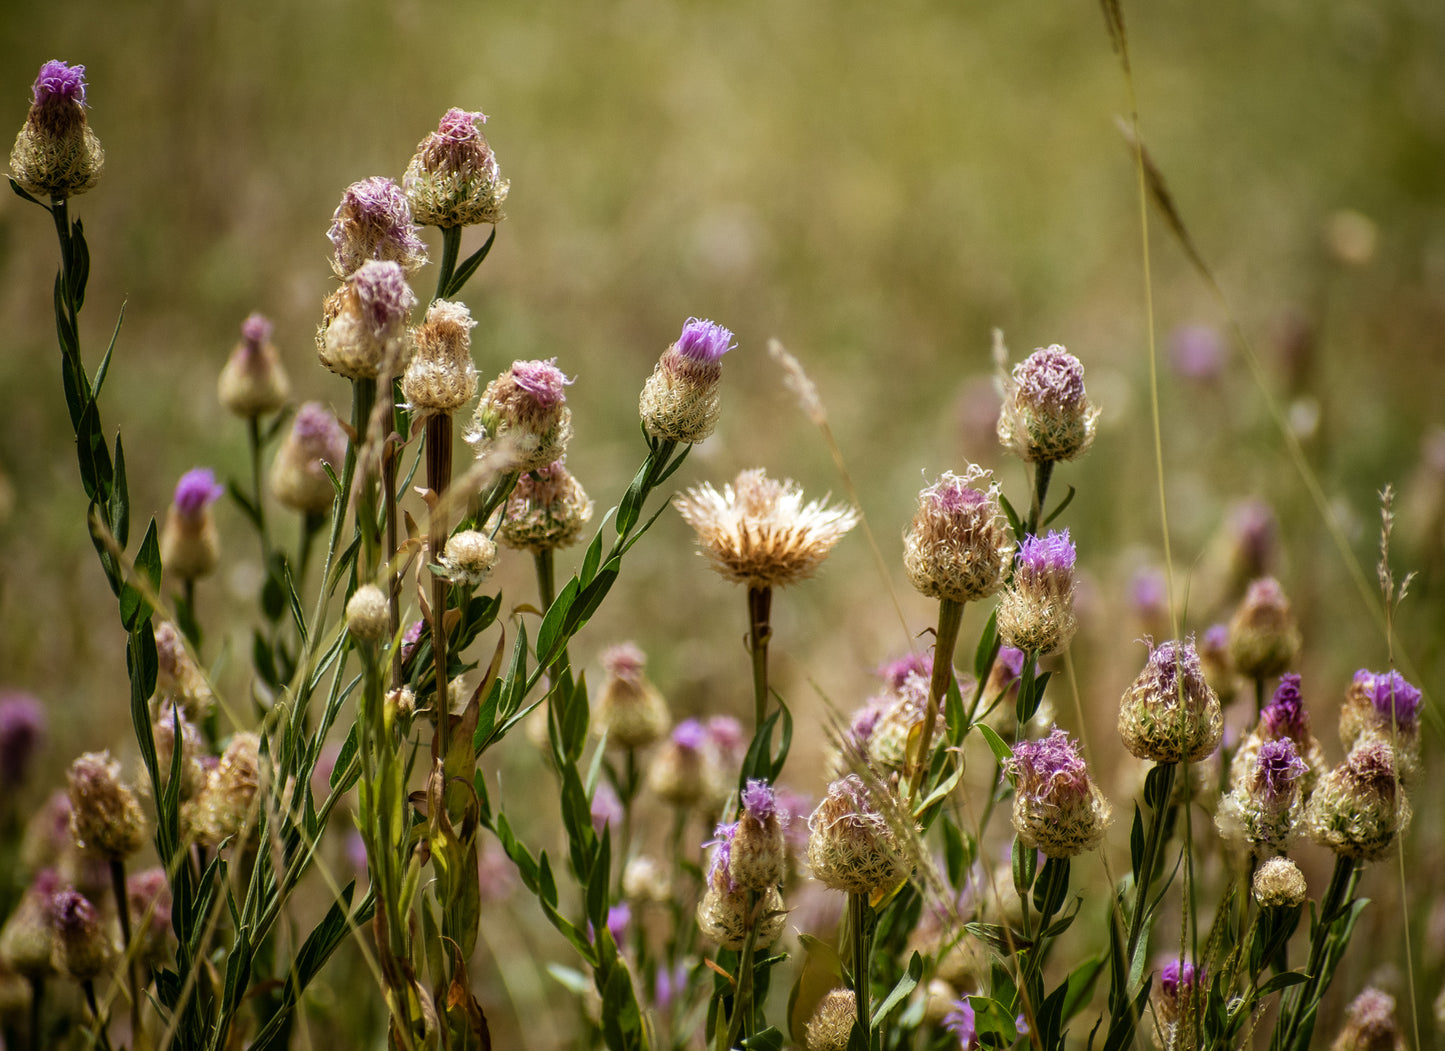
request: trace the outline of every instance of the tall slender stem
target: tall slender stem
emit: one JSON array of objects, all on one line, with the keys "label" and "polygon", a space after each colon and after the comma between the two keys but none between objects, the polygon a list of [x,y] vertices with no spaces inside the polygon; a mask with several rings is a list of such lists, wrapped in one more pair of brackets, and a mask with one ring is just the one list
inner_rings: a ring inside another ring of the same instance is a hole
[{"label": "tall slender stem", "polygon": [[913,769],[909,791],[910,802],[916,799],[920,792],[928,769],[935,723],[939,720],[943,698],[946,694],[953,675],[953,656],[962,619],[965,603],[943,597],[939,604],[939,617],[936,633],[928,706],[920,737],[918,753],[912,759]]},{"label": "tall slender stem", "polygon": [[[1282,1008],[1281,1025],[1277,1027],[1273,1048],[1287,1049],[1293,1047],[1299,1035],[1304,1018],[1327,986],[1329,976],[1322,975],[1321,971],[1334,926],[1352,891],[1360,865],[1356,859],[1338,856],[1327,891],[1321,902],[1318,922],[1314,930],[1306,972],[1310,977],[1298,989],[1287,1007]],[[1283,1039],[1277,1039],[1282,1031]]]},{"label": "tall slender stem", "polygon": [[[429,557],[434,564],[444,549],[448,530],[443,497],[450,484],[452,467],[452,421],[448,414],[437,414],[426,417],[425,437],[428,485],[435,497],[429,523]],[[436,685],[435,702],[439,745],[438,755],[444,762],[450,746],[450,715],[447,686],[447,647],[445,620],[448,582],[445,577],[433,573],[431,585],[431,627]]]},{"label": "tall slender stem", "polygon": [[1027,530],[1030,535],[1036,535],[1052,473],[1054,466],[1054,462],[1050,460],[1040,460],[1035,465],[1035,484]]},{"label": "tall slender stem", "polygon": [[555,562],[553,548],[544,548],[535,552],[534,561],[541,607],[544,612],[550,608],[556,597],[555,578]]},{"label": "tall slender stem", "polygon": [[849,918],[851,922],[851,976],[856,1008],[856,1023],[865,1038],[865,1046],[872,1051],[874,1043],[871,1027],[871,962],[873,927],[868,895],[862,892],[849,892]]},{"label": "tall slender stem", "polygon": [[130,1001],[130,1016],[133,1043],[139,1046],[140,1038],[140,1000],[142,991],[138,981],[138,971],[132,945],[132,927],[127,892],[124,860],[112,857],[109,862],[112,891],[115,898],[122,938],[122,950],[126,964],[126,978],[129,985]]},{"label": "tall slender stem", "polygon": [[766,718],[768,705],[768,648],[771,637],[770,613],[772,594],[771,587],[750,587],[748,591],[749,641],[752,663],[755,710],[754,732],[758,729]]},{"label": "tall slender stem", "polygon": [[365,450],[378,386],[376,379],[353,379],[352,427],[354,431],[355,473],[352,482],[355,492],[357,527],[361,534],[364,557],[359,567],[359,575],[364,579],[374,572],[378,563],[378,547],[376,508],[376,492]]},{"label": "tall slender stem", "polygon": [[1155,806],[1151,810],[1150,821],[1146,835],[1144,852],[1135,887],[1135,899],[1127,941],[1126,960],[1132,963],[1143,929],[1143,923],[1155,870],[1163,847],[1164,831],[1178,765],[1174,763],[1162,763],[1157,766],[1160,771],[1160,784]]},{"label": "tall slender stem", "polygon": [[[399,546],[397,503],[397,445],[389,440],[384,443],[382,454],[382,467],[388,575],[389,637],[394,637],[400,618],[400,576],[397,564],[397,554]],[[398,645],[393,650],[391,664],[391,685],[393,689],[401,687],[403,683],[402,664],[402,647]]]}]

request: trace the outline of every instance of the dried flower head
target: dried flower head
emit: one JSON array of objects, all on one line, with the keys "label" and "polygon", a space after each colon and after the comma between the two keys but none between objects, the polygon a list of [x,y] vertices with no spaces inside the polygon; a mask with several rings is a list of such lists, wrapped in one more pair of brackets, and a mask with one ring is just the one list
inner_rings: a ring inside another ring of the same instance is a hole
[{"label": "dried flower head", "polygon": [[888,820],[874,803],[869,786],[856,774],[850,774],[831,783],[827,795],[810,817],[808,859],[815,878],[835,889],[857,893],[890,892],[909,876],[912,865]]},{"label": "dried flower head", "polygon": [[1068,858],[1093,848],[1103,836],[1111,815],[1111,808],[1093,781],[1075,743],[1062,729],[1055,728],[1046,739],[1022,742],[1014,748],[1008,768],[1016,781],[1012,821],[1022,843],[1054,858]]},{"label": "dried flower head", "polygon": [[290,509],[312,516],[324,515],[331,510],[335,497],[335,489],[323,465],[329,466],[339,479],[343,470],[347,445],[346,436],[335,416],[319,402],[310,401],[300,407],[272,465],[271,488],[278,501]]},{"label": "dried flower head", "polygon": [[1029,463],[1075,460],[1086,452],[1094,440],[1099,410],[1090,405],[1084,386],[1082,363],[1062,346],[1057,344],[1039,349],[1013,368],[1011,378],[1006,382],[1003,407],[998,419],[997,429],[1000,442]]},{"label": "dried flower head", "polygon": [[15,181],[32,196],[63,199],[86,192],[97,184],[104,167],[104,152],[86,117],[84,65],[70,66],[59,60],[51,60],[42,65],[32,88],[32,106],[11,150],[10,165]]},{"label": "dried flower head", "polygon": [[338,277],[347,278],[369,261],[384,261],[398,264],[408,275],[427,263],[426,247],[417,234],[407,196],[393,180],[383,177],[371,177],[352,184],[344,192],[327,235],[334,248],[332,267]]},{"label": "dried flower head", "polygon": [[786,830],[791,816],[780,807],[772,787],[766,780],[749,779],[741,795],[742,808],[734,827],[727,864],[727,879],[730,887],[763,891],[783,881],[787,859]]},{"label": "dried flower head", "polygon": [[167,571],[179,578],[193,580],[211,573],[219,562],[220,548],[219,535],[208,507],[223,495],[225,489],[217,483],[214,472],[208,468],[196,468],[183,475],[177,484],[160,538],[162,562]]},{"label": "dried flower head", "polygon": [[827,505],[823,500],[804,503],[802,489],[790,479],[779,482],[769,478],[762,468],[742,471],[721,493],[706,483],[687,491],[675,504],[682,516],[695,531],[703,553],[712,568],[727,579],[754,588],[782,587],[810,578],[840,539],[857,523],[853,508]]},{"label": "dried flower head", "polygon": [[452,535],[447,541],[439,563],[444,571],[444,575],[452,584],[474,588],[481,585],[489,576],[497,561],[497,551],[495,543],[483,532],[476,530],[465,530]]},{"label": "dried flower head", "polygon": [[1078,628],[1074,609],[1074,568],[1076,552],[1067,532],[1049,531],[1045,537],[1029,536],[1020,545],[1012,579],[998,608],[998,630],[1004,643],[1019,650],[1042,655],[1058,653],[1067,648]]},{"label": "dried flower head", "polygon": [[374,644],[390,636],[390,608],[388,596],[381,588],[373,584],[365,584],[357,588],[346,604],[346,623],[348,632],[360,641]]},{"label": "dried flower head", "polygon": [[413,411],[421,415],[450,414],[475,397],[477,389],[477,378],[470,351],[470,331],[476,324],[465,304],[439,299],[430,304],[424,323],[413,333],[414,353],[402,381],[403,395]]},{"label": "dried flower head", "polygon": [[497,534],[501,542],[510,548],[538,553],[576,544],[593,516],[594,505],[579,482],[566,468],[562,459],[520,475],[501,513],[502,517]]},{"label": "dried flower head", "polygon": [[54,936],[51,915],[51,903],[54,895],[61,887],[60,877],[53,868],[43,868],[37,872],[0,930],[0,959],[11,969],[28,978],[41,979],[53,973]]},{"label": "dried flower head", "polygon": [[639,410],[645,432],[653,439],[695,444],[712,435],[720,414],[721,357],[734,347],[732,331],[711,321],[689,317],[678,340],[664,352],[641,392]]},{"label": "dried flower head", "polygon": [[1208,987],[1204,969],[1184,960],[1171,960],[1162,968],[1156,993],[1152,996],[1157,1020],[1156,1043],[1166,1051],[1192,1051],[1199,1046],[1200,1022]]},{"label": "dried flower head", "polygon": [[1231,792],[1222,799],[1216,815],[1216,822],[1224,839],[1247,842],[1254,851],[1265,853],[1282,850],[1287,847],[1300,817],[1304,799],[1301,789],[1308,766],[1300,756],[1294,741],[1287,737],[1262,742],[1252,752],[1252,760],[1246,759],[1247,769],[1231,768],[1238,775]]},{"label": "dried flower head", "polygon": [[1002,586],[1015,550],[999,503],[997,483],[991,483],[985,491],[973,486],[990,476],[990,472],[970,464],[962,476],[947,471],[938,482],[920,492],[919,505],[905,540],[904,565],[911,582],[923,595],[960,602],[975,601],[996,593]]},{"label": "dried flower head", "polygon": [[162,790],[168,783],[178,741],[177,728],[179,724],[180,770],[180,798],[183,802],[195,796],[204,785],[205,773],[198,759],[203,752],[199,730],[185,715],[183,710],[167,700],[158,705],[152,731]]},{"label": "dried flower head", "polygon": [[1230,622],[1230,655],[1235,668],[1246,678],[1262,679],[1274,677],[1286,671],[1299,652],[1301,641],[1299,630],[1288,600],[1278,582],[1271,577],[1254,580]]},{"label": "dried flower head", "polygon": [[1376,988],[1368,987],[1351,1002],[1346,1010],[1345,1025],[1330,1046],[1330,1051],[1404,1051],[1408,1046],[1395,1017],[1396,1002],[1394,997]]},{"label": "dried flower head", "polygon": [[514,459],[510,467],[519,472],[538,470],[562,459],[572,433],[571,412],[565,403],[565,387],[573,382],[556,365],[554,360],[515,361],[511,367],[489,383],[482,395],[465,438],[481,456],[502,439],[509,442]]},{"label": "dried flower head", "polygon": [[345,286],[328,301],[322,324],[317,333],[318,360],[330,371],[351,379],[375,379],[382,375],[395,376],[406,367],[411,351],[411,341],[408,326],[416,298],[407,282],[404,268],[394,261],[371,260],[362,263],[347,276]]},{"label": "dried flower head", "polygon": [[54,965],[56,970],[80,982],[93,980],[103,973],[113,953],[113,948],[101,924],[99,914],[92,903],[73,888],[67,888],[56,892],[51,901],[51,918],[54,929]]},{"label": "dried flower head", "polygon": [[451,108],[443,116],[436,131],[429,134],[421,141],[403,176],[403,182],[414,220],[421,225],[452,227],[498,222],[504,217],[501,209],[510,188],[509,182],[501,178],[499,166],[489,143],[477,124],[486,122],[487,118],[482,112]]},{"label": "dried flower head", "polygon": [[1361,668],[1356,672],[1340,712],[1340,738],[1346,749],[1352,749],[1367,737],[1378,736],[1393,743],[1402,779],[1411,782],[1419,768],[1421,692],[1396,671],[1373,673]]},{"label": "dried flower head", "polygon": [[1307,895],[1307,884],[1304,876],[1293,860],[1281,855],[1276,855],[1265,860],[1256,869],[1252,883],[1252,891],[1255,902],[1262,908],[1296,907],[1303,903]]},{"label": "dried flower head", "polygon": [[253,313],[241,324],[242,339],[233,350],[218,379],[218,397],[222,405],[235,415],[245,419],[251,419],[279,410],[289,397],[289,381],[281,364],[278,351],[271,339],[272,326],[270,321],[258,313]]},{"label": "dried flower head", "polygon": [[846,1051],[857,1017],[856,997],[852,990],[839,988],[831,991],[821,998],[806,1026],[804,1044],[806,1051]]},{"label": "dried flower head", "polygon": [[255,822],[252,810],[261,781],[260,738],[250,731],[234,734],[217,764],[210,772],[205,787],[196,802],[193,824],[197,842],[213,848],[249,828],[253,838]]},{"label": "dried flower head", "polygon": [[122,860],[141,849],[145,841],[145,818],[135,794],[122,780],[120,764],[112,760],[108,752],[87,752],[75,760],[68,771],[69,798],[71,805],[71,832],[80,845],[111,859]]},{"label": "dried flower head", "polygon": [[1183,642],[1169,641],[1152,648],[1146,666],[1122,698],[1118,728],[1127,749],[1138,758],[1162,762],[1196,762],[1212,754],[1223,736],[1223,718],[1218,698],[1206,683],[1192,637]]},{"label": "dried flower head", "polygon": [[1310,837],[1339,856],[1367,861],[1378,860],[1390,850],[1397,836],[1408,827],[1412,812],[1408,799],[1399,783],[1394,749],[1384,740],[1366,739],[1321,781],[1310,798],[1306,813]]},{"label": "dried flower head", "polygon": [[44,735],[46,722],[43,708],[37,699],[25,693],[6,691],[0,694],[0,790],[13,790],[24,784],[36,751]]},{"label": "dried flower head", "polygon": [[607,674],[599,696],[596,729],[599,734],[605,733],[609,746],[626,749],[643,748],[659,739],[667,732],[671,719],[666,701],[644,673],[646,658],[642,650],[633,643],[622,643],[603,652],[602,662]]}]

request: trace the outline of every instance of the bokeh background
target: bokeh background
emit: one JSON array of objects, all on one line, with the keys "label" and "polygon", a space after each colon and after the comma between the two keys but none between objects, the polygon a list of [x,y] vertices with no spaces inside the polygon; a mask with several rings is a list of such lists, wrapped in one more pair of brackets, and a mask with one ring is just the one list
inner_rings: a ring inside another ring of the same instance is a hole
[{"label": "bokeh background", "polygon": [[[1152,212],[1148,242],[1172,564],[1165,564],[1150,406],[1150,333],[1137,168],[1115,120],[1130,113],[1130,91],[1096,5],[779,0],[580,3],[279,2],[11,4],[0,18],[0,124],[21,125],[35,69],[50,57],[86,64],[92,123],[108,151],[103,183],[76,203],[95,258],[82,335],[92,366],[125,304],[104,420],[125,434],[136,515],[163,513],[176,477],[197,464],[244,476],[245,430],[216,404],[215,377],[251,310],[271,316],[296,394],[346,408],[345,383],[315,365],[312,338],[331,278],[324,235],[343,187],[367,175],[399,177],[416,143],[451,105],[488,112],[487,132],[512,189],[494,251],[468,290],[478,368],[485,378],[517,358],[558,358],[578,431],[568,462],[603,509],[615,503],[641,457],[635,397],[655,358],[691,315],[732,327],[721,428],[677,477],[687,485],[761,465],[819,495],[846,491],[826,445],[787,392],[764,346],[780,338],[816,379],[887,572],[881,576],[861,531],[847,538],[816,580],[777,600],[777,681],[805,727],[791,769],[814,796],[826,716],[858,705],[876,686],[870,670],[925,639],[932,612],[901,577],[901,536],[921,485],[970,460],[994,467],[1015,504],[1027,503],[1026,473],[997,449],[991,330],[1001,329],[1014,359],[1058,341],[1082,358],[1103,423],[1093,453],[1055,476],[1078,493],[1065,518],[1082,553],[1084,629],[1073,650],[1085,730],[1107,762],[1118,696],[1145,659],[1139,636],[1165,631],[1164,594],[1191,631],[1228,615],[1242,522],[1272,520],[1263,559],[1295,601],[1307,642],[1300,669],[1322,738],[1355,667],[1383,668],[1391,657],[1372,593],[1361,594],[1349,558],[1373,587],[1380,488],[1397,488],[1396,567],[1421,573],[1398,617],[1395,655],[1433,699],[1440,683],[1445,492],[1445,7],[1427,0],[1228,0],[1130,5],[1126,11],[1142,133],[1230,307],[1223,307]],[[51,713],[36,801],[74,753],[126,741],[124,642],[90,547],[58,382],[50,303],[54,233],[39,210],[5,194],[0,218],[0,684],[40,695]],[[743,596],[706,572],[680,519],[664,515],[586,642],[638,640],[679,715],[747,710]],[[1399,926],[1408,893],[1422,1027],[1444,972],[1445,920],[1438,877],[1406,881],[1387,864],[1366,876],[1374,907],[1339,985],[1384,981],[1407,1003],[1403,949],[1370,936]],[[243,700],[258,552],[233,508],[222,509],[226,565],[198,594],[213,637],[212,674]],[[1425,785],[1410,849],[1410,871],[1439,874],[1445,861],[1437,785]],[[530,571],[521,565],[502,580],[527,602]],[[1300,465],[1318,477],[1326,507],[1311,499]],[[543,776],[536,758],[519,757],[515,777]],[[1439,716],[1432,712],[1426,750],[1440,753]],[[1349,546],[1347,559],[1324,522],[1326,508]],[[509,1017],[505,989],[487,1010]],[[1232,322],[1258,357],[1254,373]],[[1297,461],[1278,421],[1301,442]]]}]

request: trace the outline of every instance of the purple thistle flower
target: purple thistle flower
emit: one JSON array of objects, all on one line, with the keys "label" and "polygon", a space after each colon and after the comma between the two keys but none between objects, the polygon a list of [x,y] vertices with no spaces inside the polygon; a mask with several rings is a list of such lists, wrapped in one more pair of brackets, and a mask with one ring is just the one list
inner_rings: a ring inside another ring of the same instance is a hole
[{"label": "purple thistle flower", "polygon": [[37,699],[22,693],[6,693],[0,696],[0,786],[11,788],[19,786],[24,780],[37,746],[44,732],[45,722],[44,710]]},{"label": "purple thistle flower", "polygon": [[242,336],[248,346],[254,349],[270,340],[273,330],[272,322],[267,318],[258,312],[252,312],[241,325]]},{"label": "purple thistle flower", "polygon": [[1069,408],[1082,406],[1086,400],[1082,363],[1062,346],[1056,344],[1035,351],[1016,368],[1013,375],[1018,385],[1018,400],[1030,405]]},{"label": "purple thistle flower", "polygon": [[1019,566],[1027,572],[1040,575],[1049,574],[1062,574],[1073,570],[1077,556],[1076,549],[1070,540],[1068,531],[1050,531],[1045,537],[1027,536],[1019,548]]},{"label": "purple thistle flower", "polygon": [[1177,1002],[1180,998],[1202,985],[1204,977],[1204,970],[1187,961],[1176,959],[1166,964],[1161,970],[1160,979],[1160,988],[1164,995]]},{"label": "purple thistle flower", "polygon": [[968,997],[963,997],[954,1002],[952,1009],[945,1017],[943,1021],[944,1028],[959,1039],[959,1047],[965,1051],[970,1051],[980,1046],[976,1025],[975,1012]]},{"label": "purple thistle flower", "polygon": [[404,323],[416,302],[415,295],[407,283],[404,270],[400,265],[392,261],[370,260],[358,267],[350,277],[350,284],[360,306],[362,316],[376,339],[385,338],[391,330]]},{"label": "purple thistle flower", "polygon": [[356,182],[347,188],[333,216],[333,222],[327,235],[335,250],[334,266],[339,276],[349,275],[369,260],[394,260],[410,272],[426,262],[426,249],[413,224],[409,200],[403,191],[393,180],[378,176]]},{"label": "purple thistle flower", "polygon": [[734,334],[728,329],[709,320],[689,318],[683,328],[676,345],[678,353],[690,360],[701,363],[716,363],[723,355],[736,346],[732,342]]},{"label": "purple thistle flower", "polygon": [[402,653],[403,661],[410,659],[426,628],[426,623],[422,620],[418,620],[411,623],[403,634],[402,639]]},{"label": "purple thistle flower", "polygon": [[1261,712],[1261,726],[1266,736],[1272,739],[1285,738],[1301,741],[1308,732],[1309,719],[1300,694],[1300,675],[1292,672],[1280,676],[1280,682],[1270,702]]},{"label": "purple thistle flower", "polygon": [[714,886],[720,880],[725,883],[729,893],[736,888],[730,872],[731,850],[733,841],[738,831],[738,822],[720,824],[715,827],[714,838],[704,843],[703,848],[716,847],[713,859],[708,871],[708,883]]},{"label": "purple thistle flower", "polygon": [[987,502],[989,498],[988,493],[969,486],[964,478],[947,474],[942,480],[929,489],[924,494],[935,509],[945,514],[957,514],[968,508],[977,507]]},{"label": "purple thistle flower", "polygon": [[1176,373],[1188,380],[1207,382],[1216,379],[1224,367],[1227,349],[1219,333],[1214,327],[1201,324],[1191,324],[1178,326],[1170,335],[1170,359]]},{"label": "purple thistle flower", "polygon": [[995,669],[1002,669],[1001,676],[1006,686],[1011,686],[1017,683],[1021,678],[1026,658],[1025,652],[1014,647],[1006,646],[1001,646],[995,664]]},{"label": "purple thistle flower", "polygon": [[697,719],[687,719],[677,725],[673,730],[671,736],[672,742],[680,748],[693,753],[701,751],[709,741],[706,728]]},{"label": "purple thistle flower", "polygon": [[765,779],[749,779],[741,795],[742,808],[751,816],[761,822],[778,812],[776,796],[772,788]]},{"label": "purple thistle flower", "polygon": [[574,383],[555,364],[556,358],[546,360],[516,361],[511,368],[511,375],[517,386],[530,395],[538,406],[545,409],[565,403],[565,386]]},{"label": "purple thistle flower", "polygon": [[1372,703],[1377,713],[1386,720],[1393,718],[1401,730],[1411,731],[1417,726],[1422,693],[1394,670],[1384,673],[1373,673],[1361,668],[1354,676],[1354,683],[1361,688]]},{"label": "purple thistle flower", "polygon": [[455,107],[447,110],[435,131],[424,143],[425,159],[432,168],[449,167],[454,170],[465,170],[472,167],[475,158],[480,157],[488,161],[491,157],[490,146],[477,124],[487,122],[487,117],[482,111],[469,111]]},{"label": "purple thistle flower", "polygon": [[297,412],[292,425],[293,436],[310,459],[325,461],[339,474],[345,458],[347,440],[345,434],[333,413],[319,402],[305,402]]},{"label": "purple thistle flower", "polygon": [[866,751],[866,747],[872,736],[883,713],[883,709],[871,704],[858,710],[851,721],[849,729],[849,737],[862,750]]},{"label": "purple thistle flower", "polygon": [[32,99],[35,106],[44,106],[53,99],[61,99],[78,103],[82,106],[86,105],[86,83],[84,77],[85,69],[83,65],[69,66],[61,60],[50,60],[43,64],[32,87]]},{"label": "purple thistle flower", "polygon": [[1255,781],[1256,789],[1263,794],[1263,802],[1267,805],[1288,800],[1292,795],[1295,783],[1307,770],[1306,763],[1300,758],[1295,742],[1286,736],[1280,739],[1267,741],[1260,746],[1256,762]]},{"label": "purple thistle flower", "polygon": [[911,675],[919,675],[926,678],[931,677],[933,662],[932,653],[921,654],[911,653],[878,667],[877,673],[891,689],[898,690]]},{"label": "purple thistle flower", "polygon": [[1078,753],[1077,744],[1069,739],[1067,732],[1056,727],[1047,738],[1021,742],[1013,750],[1012,765],[1019,780],[1018,793],[1035,796],[1041,799],[1055,797],[1057,793],[1086,795],[1089,784],[1087,766]]},{"label": "purple thistle flower", "polygon": [[224,493],[224,487],[217,482],[214,472],[210,469],[198,467],[186,472],[179,481],[175,489],[173,501],[176,509],[184,518],[193,520],[198,519],[208,506],[220,498]]},{"label": "purple thistle flower", "polygon": [[674,1001],[686,991],[689,969],[685,962],[680,962],[670,970],[663,965],[658,968],[654,985],[654,1007],[659,1015],[667,1015]]},{"label": "purple thistle flower", "polygon": [[590,805],[591,822],[595,831],[600,834],[605,826],[611,823],[620,825],[624,817],[624,809],[616,792],[608,782],[602,780],[597,786]]},{"label": "purple thistle flower", "polygon": [[606,926],[615,943],[620,943],[624,936],[632,918],[630,906],[624,901],[609,908],[606,920]]}]

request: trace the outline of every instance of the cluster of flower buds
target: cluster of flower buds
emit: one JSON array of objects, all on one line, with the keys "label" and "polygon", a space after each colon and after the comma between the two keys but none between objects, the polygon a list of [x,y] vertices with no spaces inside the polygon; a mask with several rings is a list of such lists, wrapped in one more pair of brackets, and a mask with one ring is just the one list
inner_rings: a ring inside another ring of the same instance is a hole
[{"label": "cluster of flower buds", "polygon": [[1111,815],[1111,808],[1092,779],[1076,745],[1062,729],[1055,728],[1046,739],[1022,742],[1014,748],[1008,767],[1015,781],[1013,824],[1023,845],[1040,851],[1052,858],[1068,858],[1093,848],[1102,839]]},{"label": "cluster of flower buds", "polygon": [[705,892],[696,912],[703,934],[728,949],[742,949],[749,929],[753,928],[756,947],[764,948],[772,944],[783,930],[785,915],[778,886],[786,871],[787,852],[784,832],[790,815],[779,808],[773,788],[762,780],[750,780],[742,793],[742,809],[736,822],[718,826]]},{"label": "cluster of flower buds", "polygon": [[1372,737],[1388,741],[1393,747],[1402,780],[1411,782],[1419,767],[1421,692],[1396,671],[1377,674],[1361,668],[1355,674],[1340,713],[1340,739],[1345,748],[1351,750]]},{"label": "cluster of flower buds", "polygon": [[1152,647],[1146,666],[1122,698],[1118,726],[1125,745],[1135,757],[1161,763],[1196,762],[1212,754],[1223,737],[1223,718],[1219,700],[1206,681],[1192,638],[1182,642],[1168,641]]},{"label": "cluster of flower buds", "polygon": [[695,444],[709,437],[715,429],[720,413],[721,357],[734,347],[732,331],[711,321],[691,318],[685,324],[679,339],[664,352],[641,392],[639,410],[645,432],[653,439]]},{"label": "cluster of flower buds", "polygon": [[1001,590],[1015,551],[999,501],[999,487],[995,481],[982,490],[974,486],[988,478],[990,472],[970,464],[961,476],[947,471],[937,483],[921,491],[919,505],[905,539],[904,565],[910,581],[923,595],[962,603],[985,598]]},{"label": "cluster of flower buds", "polygon": [[1029,536],[1020,544],[1012,578],[998,608],[998,631],[1004,643],[1021,651],[1042,655],[1055,654],[1067,648],[1077,629],[1074,602],[1076,551],[1067,531],[1050,531],[1045,537]]}]

